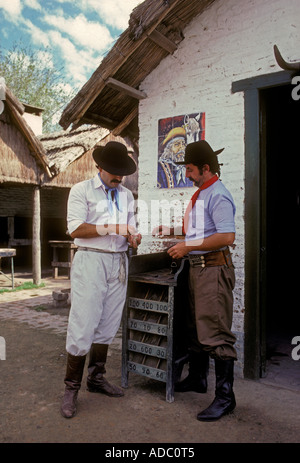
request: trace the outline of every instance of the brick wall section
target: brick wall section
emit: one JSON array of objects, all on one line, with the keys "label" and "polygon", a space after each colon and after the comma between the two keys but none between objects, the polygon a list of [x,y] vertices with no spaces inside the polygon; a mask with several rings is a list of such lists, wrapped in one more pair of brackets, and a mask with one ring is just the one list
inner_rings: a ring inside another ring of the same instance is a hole
[{"label": "brick wall section", "polygon": [[[283,56],[288,60],[300,60],[300,4],[298,0],[251,0],[247,1],[235,0],[217,0],[204,13],[196,18],[184,31],[185,38],[175,53],[164,60],[144,81],[140,87],[149,96],[140,102],[139,113],[140,141],[139,170],[139,199],[147,202],[150,208],[150,200],[189,200],[195,188],[161,190],[156,187],[157,161],[158,119],[201,111],[206,113],[206,138],[214,149],[226,147],[219,160],[223,163],[221,178],[233,195],[237,207],[236,222],[236,247],[233,253],[236,270],[236,280],[233,329],[238,339],[237,346],[239,353],[238,369],[242,374],[243,362],[244,299],[244,132],[244,100],[243,93],[232,94],[231,89],[232,83],[239,80],[256,76],[281,71],[274,59],[273,45],[277,44]],[[140,252],[145,253],[154,251],[162,248],[161,243],[145,235]],[[140,221],[146,220],[141,212]]]}]

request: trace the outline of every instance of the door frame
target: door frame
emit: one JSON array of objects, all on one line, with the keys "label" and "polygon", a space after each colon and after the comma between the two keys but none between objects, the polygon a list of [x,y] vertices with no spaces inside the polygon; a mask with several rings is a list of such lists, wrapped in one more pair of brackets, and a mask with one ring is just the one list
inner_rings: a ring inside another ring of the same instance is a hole
[{"label": "door frame", "polygon": [[264,374],[265,350],[265,295],[262,289],[266,278],[265,265],[265,222],[263,213],[266,203],[266,169],[263,161],[265,157],[265,139],[263,107],[259,91],[273,87],[290,84],[293,76],[293,72],[281,71],[275,73],[258,76],[238,81],[232,83],[232,93],[244,92],[245,132],[245,209],[244,213],[245,221],[245,308],[244,331],[244,377],[251,379],[258,379]]}]

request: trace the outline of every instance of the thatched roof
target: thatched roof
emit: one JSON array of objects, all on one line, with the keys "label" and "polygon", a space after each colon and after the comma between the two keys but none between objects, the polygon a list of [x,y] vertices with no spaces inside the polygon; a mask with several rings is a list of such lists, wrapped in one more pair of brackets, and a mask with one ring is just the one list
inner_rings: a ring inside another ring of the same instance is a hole
[{"label": "thatched roof", "polygon": [[95,125],[85,125],[73,130],[69,129],[62,131],[40,135],[39,138],[45,149],[47,154],[47,161],[50,169],[53,175],[51,179],[43,176],[42,183],[45,186],[56,186],[64,188],[69,188],[76,183],[91,177],[96,171],[96,164],[92,157],[92,152],[95,146],[101,146],[112,140],[121,142],[126,146],[129,154],[134,160],[137,165],[137,169],[134,174],[127,176],[123,179],[123,184],[132,191],[136,197],[138,193],[138,152],[137,145],[128,137],[123,138],[113,136],[109,130]]},{"label": "thatched roof", "polygon": [[28,144],[30,151],[36,160],[38,165],[42,167],[51,178],[52,174],[48,166],[48,162],[45,149],[43,145],[38,138],[34,133],[31,128],[28,124],[23,116],[25,109],[24,105],[18,100],[8,87],[6,87],[5,92],[5,105],[8,112],[17,129],[21,132]]},{"label": "thatched roof", "polygon": [[109,134],[109,130],[95,125],[93,126],[84,126],[73,131],[68,130],[56,132],[39,136],[39,139],[43,145],[47,155],[47,160],[49,167],[53,173],[55,175],[65,170],[73,162],[95,146],[99,142]]},{"label": "thatched roof", "polygon": [[[126,145],[130,155],[134,158],[137,164],[137,148],[134,142],[128,138],[116,137],[107,129],[96,125],[83,125],[74,130],[69,129],[51,133],[36,136],[26,121],[23,115],[28,106],[21,103],[6,86],[5,105],[7,117],[3,116],[5,122],[11,121],[15,127],[25,139],[32,155],[34,160],[33,162],[37,169],[38,182],[45,184],[56,183],[58,174],[69,171],[68,167],[75,161],[79,160],[82,156],[89,152],[96,146],[112,140],[120,141]],[[58,181],[59,186],[65,185],[66,179],[66,174],[63,178]],[[89,167],[88,162],[84,164],[88,172]],[[42,108],[30,108],[40,112]],[[67,178],[72,177],[72,168]],[[21,172],[18,178],[22,178],[22,172]],[[22,159],[19,164],[22,165]],[[74,183],[71,178],[71,183]]]},{"label": "thatched roof", "polygon": [[146,0],[135,8],[131,14],[128,27],[122,34],[91,77],[65,109],[60,120],[61,126],[66,129],[72,124],[74,128],[86,123],[98,124],[111,130],[114,135],[128,135],[132,137],[138,137],[138,103],[140,99],[148,97],[145,93],[139,90],[139,85],[157,66],[167,55],[175,51],[179,43],[184,39],[183,30],[192,20],[211,4],[215,0]]}]

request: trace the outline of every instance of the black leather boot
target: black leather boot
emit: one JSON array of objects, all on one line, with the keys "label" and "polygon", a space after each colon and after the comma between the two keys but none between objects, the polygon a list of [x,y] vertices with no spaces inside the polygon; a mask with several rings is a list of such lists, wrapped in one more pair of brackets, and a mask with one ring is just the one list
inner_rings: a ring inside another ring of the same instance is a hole
[{"label": "black leather boot", "polygon": [[81,386],[81,384],[83,373],[86,356],[74,356],[68,353],[67,358],[67,366],[65,379],[64,381],[66,386],[64,395],[61,406],[61,414],[66,418],[71,418],[76,415],[77,409],[77,400],[78,392]]},{"label": "black leather boot", "polygon": [[102,344],[92,344],[90,352],[89,362],[88,369],[87,388],[89,392],[94,392],[103,393],[109,396],[114,397],[120,397],[124,395],[123,390],[117,386],[111,384],[103,377],[106,372],[105,365],[107,357],[108,345]]},{"label": "black leather boot", "polygon": [[200,393],[207,393],[207,377],[209,366],[209,356],[207,352],[199,352],[191,351],[189,355],[189,374],[183,381],[176,383],[174,388],[176,392],[185,392],[192,391]]},{"label": "black leather boot", "polygon": [[197,419],[200,421],[215,421],[219,419],[223,416],[233,411],[236,405],[235,397],[233,392],[234,368],[234,359],[230,360],[215,360],[216,388],[215,397],[211,405],[206,409],[197,415]]}]

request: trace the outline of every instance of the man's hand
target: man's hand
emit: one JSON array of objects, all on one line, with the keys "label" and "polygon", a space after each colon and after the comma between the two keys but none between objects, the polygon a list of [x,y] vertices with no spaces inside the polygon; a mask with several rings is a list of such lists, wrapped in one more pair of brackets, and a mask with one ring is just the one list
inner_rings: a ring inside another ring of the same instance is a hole
[{"label": "man's hand", "polygon": [[186,246],[185,242],[181,242],[172,247],[167,251],[170,256],[174,259],[178,259],[184,257],[191,249],[191,247],[187,246]]},{"label": "man's hand", "polygon": [[179,243],[172,247],[167,251],[171,257],[175,258],[180,258],[192,251],[214,251],[226,246],[232,246],[235,238],[235,233],[227,233],[219,234],[221,233],[216,233],[206,238],[195,240],[190,240]]},{"label": "man's hand", "polygon": [[137,248],[140,244],[142,239],[142,235],[138,233],[134,233],[136,234],[128,234],[127,239],[130,247]]},{"label": "man's hand", "polygon": [[142,235],[138,233],[136,229],[132,226],[128,225],[119,225],[120,229],[119,234],[121,234],[126,237],[130,247],[137,248],[140,244],[142,239]]}]

